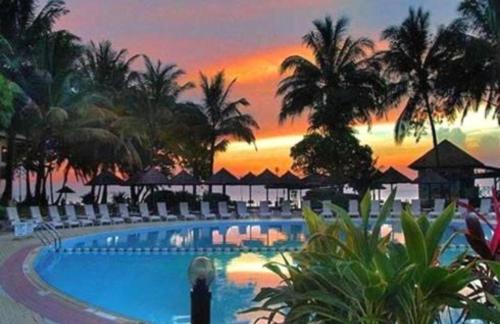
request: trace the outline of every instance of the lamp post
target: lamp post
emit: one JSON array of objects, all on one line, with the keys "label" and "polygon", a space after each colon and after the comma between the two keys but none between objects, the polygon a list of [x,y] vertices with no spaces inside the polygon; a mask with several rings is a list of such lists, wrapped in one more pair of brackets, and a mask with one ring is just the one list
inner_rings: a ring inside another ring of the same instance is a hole
[{"label": "lamp post", "polygon": [[211,293],[209,288],[215,277],[215,267],[212,260],[204,256],[200,256],[193,259],[190,264],[188,271],[188,276],[192,286],[191,293],[191,324],[210,324]]}]

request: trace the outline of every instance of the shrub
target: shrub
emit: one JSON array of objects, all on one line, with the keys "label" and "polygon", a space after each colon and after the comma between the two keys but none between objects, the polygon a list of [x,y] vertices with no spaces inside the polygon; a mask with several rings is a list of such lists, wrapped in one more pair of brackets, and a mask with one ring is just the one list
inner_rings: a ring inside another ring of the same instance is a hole
[{"label": "shrub", "polygon": [[332,223],[327,223],[319,216],[309,210],[305,212],[305,220],[311,235],[301,251],[293,255],[293,261],[287,260],[283,255],[284,263],[271,262],[265,266],[282,278],[283,282],[279,287],[263,288],[254,300],[261,304],[244,312],[258,311],[267,313],[263,318],[272,323],[276,316],[284,316],[287,323],[400,323],[429,324],[440,320],[441,313],[448,307],[465,309],[467,304],[460,292],[472,279],[471,272],[466,268],[439,264],[439,257],[447,247],[446,243],[441,245],[444,234],[454,215],[455,207],[453,203],[431,224],[424,215],[416,219],[407,208],[402,214],[401,221],[405,244],[390,240],[390,234],[381,237],[381,228],[389,215],[395,195],[393,191],[371,226],[369,219],[370,197],[367,193],[360,203],[361,225],[353,222],[345,210],[332,204],[338,218]]}]

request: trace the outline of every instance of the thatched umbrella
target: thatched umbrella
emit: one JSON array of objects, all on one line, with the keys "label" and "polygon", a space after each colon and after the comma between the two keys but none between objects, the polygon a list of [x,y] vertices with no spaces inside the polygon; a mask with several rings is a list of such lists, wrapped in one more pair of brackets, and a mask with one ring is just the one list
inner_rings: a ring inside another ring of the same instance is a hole
[{"label": "thatched umbrella", "polygon": [[226,195],[226,186],[229,185],[239,185],[240,183],[239,179],[227,170],[224,167],[217,172],[208,178],[205,182],[206,184],[211,185],[221,185],[223,190],[223,194]]},{"label": "thatched umbrella", "polygon": [[94,196],[94,190],[95,186],[100,186],[103,188],[101,201],[106,203],[107,197],[107,186],[113,185],[120,186],[124,185],[124,181],[113,173],[107,170],[102,170],[101,172],[84,185],[88,186],[92,186],[92,196]]},{"label": "thatched umbrella", "polygon": [[148,187],[152,196],[155,200],[154,192],[155,186],[166,185],[170,184],[169,179],[161,172],[154,167],[150,167],[144,171],[136,173],[127,180],[126,184],[130,186],[132,192],[135,186],[144,186]]},{"label": "thatched umbrella", "polygon": [[243,185],[248,185],[249,187],[249,202],[252,203],[252,186],[256,184],[255,181],[256,177],[251,171],[244,176],[240,178],[240,184]]},{"label": "thatched umbrella", "polygon": [[171,185],[177,185],[182,186],[184,192],[186,187],[184,186],[189,185],[193,186],[193,194],[196,194],[196,186],[202,183],[192,175],[187,172],[188,171],[182,170],[171,179],[170,182]]},{"label": "thatched umbrella", "polygon": [[412,183],[412,180],[394,168],[393,167],[389,167],[389,168],[376,178],[375,183],[380,184],[389,184],[391,187],[392,190],[394,184],[407,183]]},{"label": "thatched umbrella", "polygon": [[64,194],[65,200],[66,202],[67,200],[67,194],[71,194],[75,193],[75,191],[69,187],[65,185],[66,186],[64,186],[58,190],[56,192],[60,194]]},{"label": "thatched umbrella", "polygon": [[283,188],[287,190],[287,200],[290,200],[290,190],[293,189],[300,189],[304,188],[304,186],[300,178],[294,174],[290,171],[288,171],[282,175],[279,179],[279,183],[273,187],[278,188]]},{"label": "thatched umbrella", "polygon": [[278,184],[280,180],[280,178],[275,174],[268,169],[265,169],[263,172],[256,176],[255,180],[255,184],[257,185],[261,185],[265,186],[266,190],[266,200],[269,201],[269,188],[270,186]]}]

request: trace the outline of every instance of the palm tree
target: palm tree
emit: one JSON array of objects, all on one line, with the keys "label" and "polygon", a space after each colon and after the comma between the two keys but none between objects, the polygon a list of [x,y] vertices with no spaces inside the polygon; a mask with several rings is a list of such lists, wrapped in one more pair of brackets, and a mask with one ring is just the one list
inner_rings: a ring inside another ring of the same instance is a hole
[{"label": "palm tree", "polygon": [[14,105],[15,111],[12,117],[11,125],[7,130],[7,152],[5,172],[5,187],[1,201],[6,202],[12,199],[12,186],[16,155],[16,137],[22,125],[22,121],[29,112],[27,108],[32,107],[31,101],[22,90],[25,77],[31,68],[31,58],[37,42],[45,35],[50,32],[57,19],[68,12],[62,0],[51,0],[39,9],[35,0],[3,0],[0,9],[0,28],[1,58],[0,71],[11,81],[21,86],[16,88]]},{"label": "palm tree", "polygon": [[216,153],[225,151],[231,139],[240,140],[249,143],[255,143],[255,136],[253,131],[259,128],[258,124],[250,114],[242,113],[239,107],[245,107],[251,105],[244,97],[233,101],[229,97],[236,80],[235,78],[226,86],[225,75],[223,69],[210,78],[200,72],[200,85],[203,97],[203,104],[199,107],[208,120],[208,125],[210,132],[208,139],[209,145],[210,169],[210,174],[213,174],[215,155]]},{"label": "palm tree", "polygon": [[[409,15],[401,25],[389,27],[382,32],[382,39],[388,42],[389,49],[376,54],[382,59],[385,66],[385,73],[391,86],[390,96],[394,99],[390,103],[404,101],[404,105],[395,127],[395,139],[398,144],[402,143],[405,137],[412,133],[419,139],[425,130],[425,122],[428,121],[431,129],[434,148],[438,146],[438,141],[435,124],[435,119],[455,119],[456,113],[455,107],[446,104],[445,97],[441,96],[439,81],[457,58],[461,56],[462,49],[458,45],[461,32],[463,27],[460,23],[455,22],[446,27],[440,26],[434,36],[430,30],[429,13],[423,11],[420,7],[417,11],[410,7]],[[436,154],[436,164],[439,165],[439,154]]]},{"label": "palm tree", "polygon": [[481,103],[485,104],[486,115],[492,112],[493,118],[497,118],[500,125],[500,2],[493,0],[463,0],[459,7],[462,19],[468,26],[469,31],[467,41],[466,52],[462,60],[458,61],[455,66],[449,69],[450,73],[449,80],[456,80],[461,82],[453,82],[450,86],[454,91],[454,95],[451,99],[464,109],[464,118],[470,108],[477,111]]},{"label": "palm tree", "polygon": [[297,55],[293,55],[285,59],[281,65],[281,74],[292,72],[281,80],[277,93],[282,97],[281,111],[279,117],[281,122],[287,119],[300,115],[307,109],[311,109],[310,120],[312,129],[322,129],[334,133],[352,132],[351,126],[356,122],[370,123],[373,112],[381,116],[380,102],[385,89],[383,81],[379,76],[375,68],[367,58],[368,52],[373,49],[373,42],[366,38],[354,39],[347,35],[348,18],[341,18],[334,23],[329,16],[321,20],[317,20],[313,22],[315,29],[303,37],[303,44],[312,51],[313,60]]},{"label": "palm tree", "polygon": [[131,69],[131,65],[140,55],[134,55],[127,59],[127,49],[114,50],[110,41],[103,41],[97,44],[92,41],[84,50],[80,61],[80,70],[84,78],[90,80],[94,87],[101,92],[109,93],[115,101],[119,101],[121,94],[129,88],[133,79],[137,77],[137,73]]},{"label": "palm tree", "polygon": [[147,56],[143,56],[145,65],[145,71],[137,74],[125,100],[124,116],[115,125],[123,131],[124,137],[133,129],[135,133],[133,141],[137,143],[137,148],[145,165],[155,165],[160,167],[168,173],[173,166],[173,156],[164,135],[168,132],[168,127],[174,120],[173,112],[178,104],[179,96],[195,86],[190,82],[180,83],[178,79],[186,73],[174,64],[164,64],[160,61],[154,62]]}]

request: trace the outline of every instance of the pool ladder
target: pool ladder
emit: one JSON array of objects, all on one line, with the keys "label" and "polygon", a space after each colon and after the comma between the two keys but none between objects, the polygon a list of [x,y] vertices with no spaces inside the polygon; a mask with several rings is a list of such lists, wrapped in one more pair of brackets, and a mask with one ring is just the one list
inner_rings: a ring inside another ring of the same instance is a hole
[{"label": "pool ladder", "polygon": [[34,231],[36,237],[40,240],[43,245],[48,246],[52,245],[55,251],[59,251],[61,247],[61,238],[60,234],[52,224],[45,222],[41,222],[35,226]]}]

